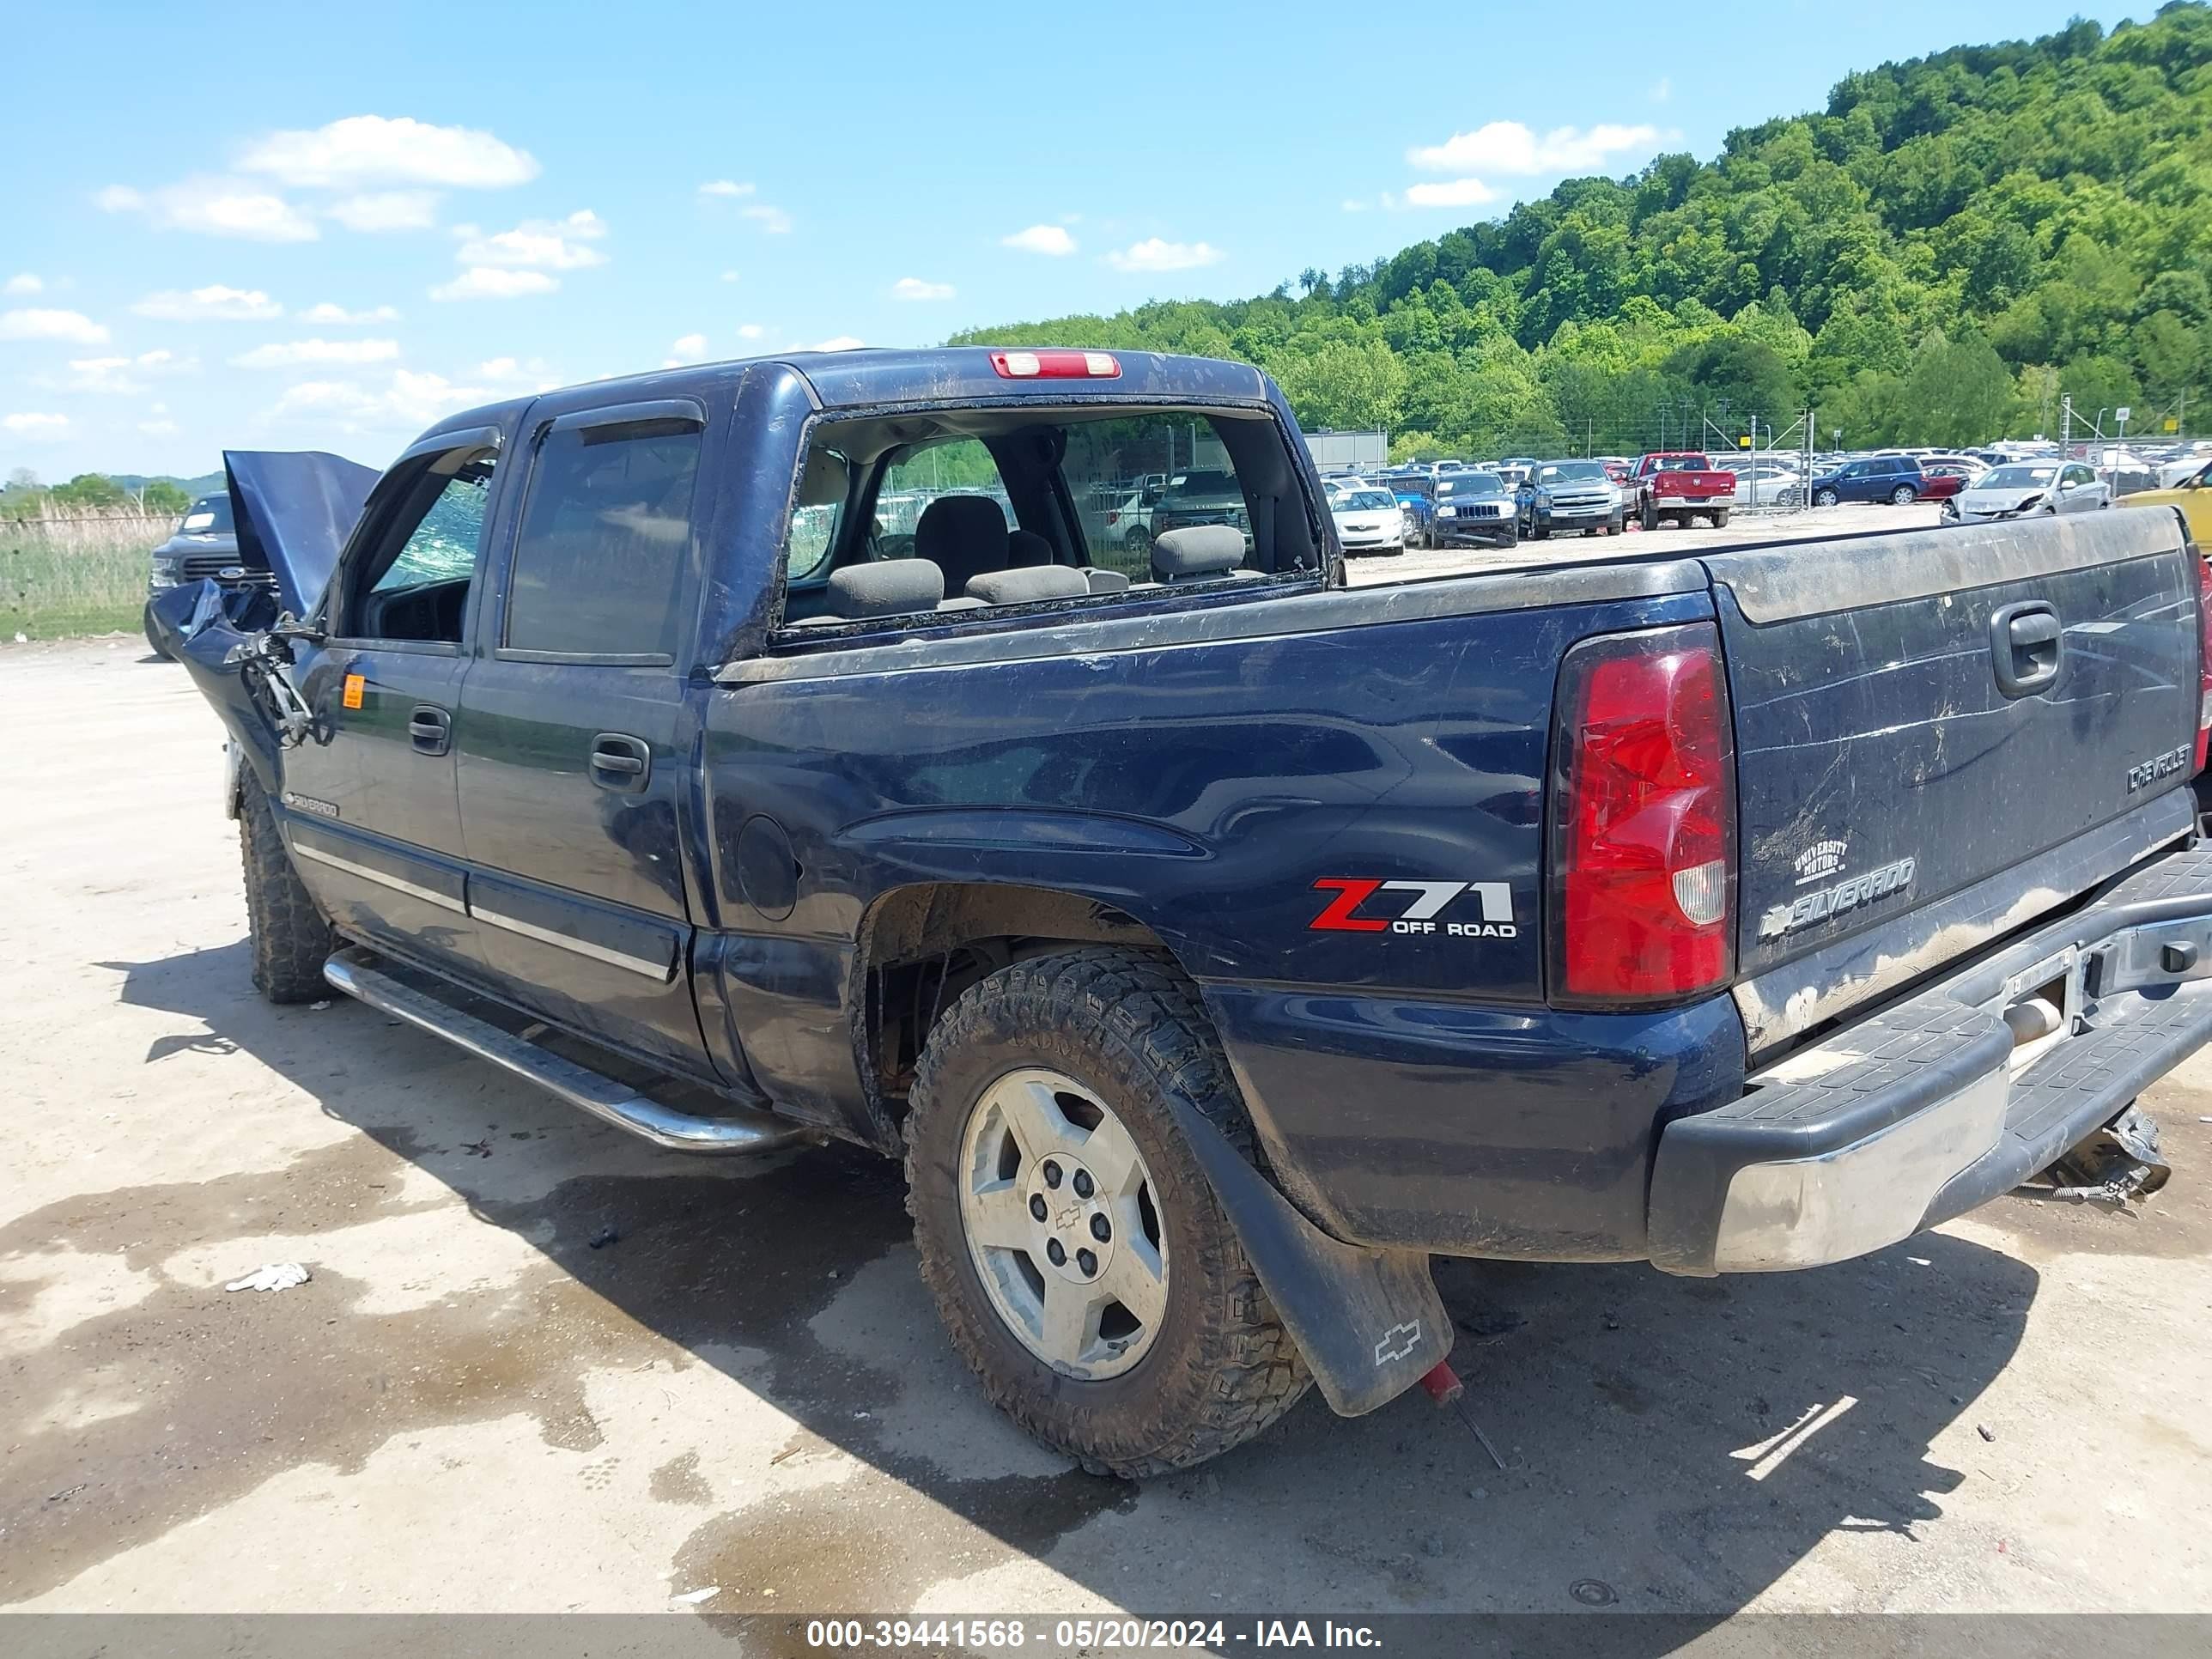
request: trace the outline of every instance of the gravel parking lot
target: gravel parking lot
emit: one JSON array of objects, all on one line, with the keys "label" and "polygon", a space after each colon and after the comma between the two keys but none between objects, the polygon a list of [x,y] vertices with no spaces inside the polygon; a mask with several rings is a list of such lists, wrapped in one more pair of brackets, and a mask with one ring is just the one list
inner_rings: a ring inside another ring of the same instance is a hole
[{"label": "gravel parking lot", "polygon": [[[748,1168],[659,1154],[356,1004],[272,1009],[249,987],[234,827],[219,812],[219,727],[177,669],[120,641],[0,651],[0,708],[82,759],[60,787],[20,775],[0,802],[8,888],[0,1042],[16,1125],[0,1188],[0,1604],[78,1610],[935,1611],[1566,1610],[1595,1602],[1713,1620],[1781,1610],[2212,1610],[2212,1430],[2206,1422],[2212,1293],[2212,1059],[2195,1061],[2150,1096],[2177,1174],[2138,1215],[2011,1199],[1876,1257],[1802,1275],[1686,1282],[1635,1267],[1443,1266],[1470,1412],[1507,1466],[1501,1469],[1462,1419],[1416,1395],[1349,1423],[1310,1397],[1258,1443],[1200,1470],[1135,1487],[1073,1473],[998,1417],[955,1359],[916,1279],[896,1170],[856,1152],[802,1152]],[[1568,557],[1709,544],[1713,532],[1660,532],[1617,543],[1547,544]],[[288,1260],[313,1278],[281,1293],[225,1292],[226,1280]],[[1810,533],[1900,524],[1908,515],[1849,508],[1788,522]],[[1411,555],[1387,574],[1440,568],[1444,555]]]}]

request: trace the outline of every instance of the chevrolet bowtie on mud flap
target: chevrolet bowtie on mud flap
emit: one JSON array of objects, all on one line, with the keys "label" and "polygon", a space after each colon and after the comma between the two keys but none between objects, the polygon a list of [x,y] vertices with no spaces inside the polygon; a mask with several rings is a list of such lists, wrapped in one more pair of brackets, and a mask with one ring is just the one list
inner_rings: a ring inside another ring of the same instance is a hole
[{"label": "chevrolet bowtie on mud flap", "polygon": [[[2121,1198],[2148,1183],[2155,1148],[2131,1102],[2212,1033],[2212,866],[2191,799],[2207,743],[2203,568],[2174,514],[2151,512],[1583,561],[1348,591],[1322,489],[1279,391],[1250,367],[1148,355],[952,349],[811,355],[692,368],[520,398],[446,419],[380,476],[325,455],[228,455],[240,534],[275,573],[276,592],[179,587],[155,616],[229,731],[258,986],[279,1002],[344,991],[671,1150],[741,1155],[834,1136],[904,1161],[923,1276],[989,1396],[1034,1434],[1091,1468],[1133,1476],[1194,1464],[1262,1431],[1316,1382],[1338,1413],[1370,1412],[1440,1367],[1452,1345],[1431,1257],[1649,1262],[1683,1275],[1808,1268],[1882,1249],[2068,1161],[2057,1186]],[[1221,477],[1224,507],[1133,547],[1093,524],[1091,507],[1173,468]]]}]

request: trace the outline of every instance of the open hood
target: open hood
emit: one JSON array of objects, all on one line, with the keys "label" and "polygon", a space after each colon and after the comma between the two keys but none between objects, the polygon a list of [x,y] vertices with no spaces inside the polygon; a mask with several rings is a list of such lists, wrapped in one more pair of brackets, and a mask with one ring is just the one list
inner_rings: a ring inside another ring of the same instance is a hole
[{"label": "open hood", "polygon": [[242,562],[264,565],[276,578],[285,611],[304,618],[319,600],[370,491],[381,475],[375,470],[320,452],[225,452],[223,457]]}]

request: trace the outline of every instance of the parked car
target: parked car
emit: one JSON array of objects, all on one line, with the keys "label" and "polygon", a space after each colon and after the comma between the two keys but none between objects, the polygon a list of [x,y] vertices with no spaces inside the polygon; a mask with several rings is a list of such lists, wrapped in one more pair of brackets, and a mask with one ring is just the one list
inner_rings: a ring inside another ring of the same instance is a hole
[{"label": "parked car", "polygon": [[1699,514],[1705,515],[1716,528],[1726,526],[1736,486],[1735,474],[1715,466],[1703,452],[1652,452],[1640,458],[1633,475],[1637,495],[1632,507],[1644,530],[1651,532],[1668,521],[1687,528]]},{"label": "parked car", "polygon": [[1436,513],[1438,481],[1436,477],[1417,469],[1403,469],[1381,475],[1376,481],[1380,486],[1389,490],[1396,499],[1403,516],[1407,545],[1430,549],[1437,545]]},{"label": "parked car", "polygon": [[1226,525],[1236,528],[1250,538],[1249,512],[1245,498],[1231,472],[1217,470],[1200,470],[1172,475],[1152,507],[1147,537],[1153,541],[1169,531],[1208,525]]},{"label": "parked car", "polygon": [[1940,461],[1923,462],[1922,499],[1948,501],[1972,485],[1987,469],[1974,462]]},{"label": "parked car", "polygon": [[1760,460],[1729,469],[1735,473],[1736,482],[1732,498],[1735,506],[1773,506],[1794,503],[1802,495],[1803,479],[1797,469],[1778,461]]},{"label": "parked car", "polygon": [[1539,462],[1515,491],[1518,534],[1532,539],[1545,539],[1558,531],[1591,534],[1620,533],[1625,525],[1622,500],[1601,463],[1593,459],[1562,459]]},{"label": "parked car", "polygon": [[1145,555],[1152,541],[1152,518],[1154,506],[1164,490],[1164,486],[1148,486],[1121,495],[1103,513],[1102,532],[1115,544],[1134,558]]},{"label": "parked car", "polygon": [[2179,510],[2200,550],[2212,553],[2212,459],[2199,458],[2201,462],[2195,472],[2184,477],[2176,484],[2161,489],[2141,491],[2119,498],[2119,505],[2127,507],[2172,507]]},{"label": "parked car", "polygon": [[1809,483],[1814,505],[1826,507],[1844,502],[1881,502],[1898,506],[1910,505],[1927,493],[1928,482],[1917,459],[1908,455],[1864,457],[1850,460],[1831,471],[1815,476]]},{"label": "parked car", "polygon": [[2109,507],[2112,500],[2109,487],[2083,463],[2047,461],[2009,464],[1987,470],[1967,488],[1944,502],[1943,519],[1948,523],[1984,522],[2031,514],[2069,514]]},{"label": "parked car", "polygon": [[1341,546],[1347,556],[1370,553],[1393,555],[1403,553],[1405,542],[1405,520],[1395,495],[1389,490],[1363,481],[1332,494],[1329,507]]},{"label": "parked car", "polygon": [[236,535],[231,499],[227,492],[203,496],[194,501],[171,537],[151,551],[148,586],[148,613],[142,621],[149,646],[157,654],[167,654],[149,613],[153,599],[176,586],[210,580],[226,588],[270,586],[270,576],[267,568],[253,556],[241,554]]},{"label": "parked car", "polygon": [[[380,477],[322,455],[229,454],[235,497],[284,597],[165,593],[155,614],[229,734],[253,983],[276,1002],[356,998],[383,1018],[327,1017],[355,1044],[404,1024],[453,1042],[665,1149],[736,1155],[836,1138],[899,1160],[922,1279],[983,1393],[1063,1455],[1128,1477],[1192,1465],[1262,1432],[1315,1382],[1338,1413],[1370,1412],[1425,1378],[1445,1394],[1455,1333],[1430,1258],[1628,1262],[1695,1276],[1806,1268],[1875,1252],[2002,1194],[2106,1126],[2140,1145],[2136,1097],[2212,1036],[2212,866],[2188,787],[2203,757],[2204,569],[2167,514],[1856,541],[1629,558],[1346,589],[1313,468],[1282,392],[1255,368],[1158,355],[950,349],[793,356],[684,368],[521,397],[445,417]],[[1079,511],[1104,421],[1209,428],[1229,460],[1182,499],[1237,493],[1249,532],[1213,520],[1157,533],[1145,582],[1089,565]],[[908,557],[878,556],[876,498],[938,444],[1000,471],[1003,489],[940,494],[920,514]],[[835,520],[802,578],[787,570],[794,508]],[[702,1205],[690,1228],[744,1227],[737,1208]]]},{"label": "parked car", "polygon": [[1438,544],[1447,547],[1473,544],[1510,547],[1518,541],[1513,494],[1497,472],[1472,468],[1438,479],[1435,526]]}]

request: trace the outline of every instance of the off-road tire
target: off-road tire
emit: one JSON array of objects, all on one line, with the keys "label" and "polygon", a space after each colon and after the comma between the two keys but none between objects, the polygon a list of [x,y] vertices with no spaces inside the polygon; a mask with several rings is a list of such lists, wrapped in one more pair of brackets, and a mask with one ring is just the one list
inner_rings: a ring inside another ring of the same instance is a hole
[{"label": "off-road tire", "polygon": [[331,994],[322,969],[336,945],[333,933],[298,877],[263,788],[250,767],[243,770],[239,817],[254,987],[271,1003],[289,1004],[318,1000]]},{"label": "off-road tire", "polygon": [[1656,532],[1659,526],[1660,518],[1655,503],[1647,500],[1639,506],[1639,517],[1643,530],[1647,532]]},{"label": "off-road tire", "polygon": [[1729,521],[1731,509],[1723,508],[1716,510],[1711,516],[1711,520],[1713,529],[1725,529]]},{"label": "off-road tire", "polygon": [[[1167,960],[1143,951],[1100,945],[1019,961],[978,981],[959,997],[931,1034],[917,1066],[907,1123],[908,1200],[923,1276],[954,1344],[994,1401],[1033,1437],[1095,1474],[1137,1479],[1195,1465],[1259,1435],[1297,1402],[1312,1380],[1293,1342],[1276,1317],[1200,1165],[1174,1121],[1170,1097],[1198,1110],[1250,1158],[1254,1131],[1194,988]],[[1010,1069],[1048,1066],[1080,1081],[1111,1107],[1138,1146],[1150,1173],[1169,1264],[1168,1309],[1151,1346],[1130,1370],[1100,1381],[1078,1381],[1031,1355],[996,1313],[977,1275],[960,1220],[959,1158],[968,1117],[986,1087]]]}]

